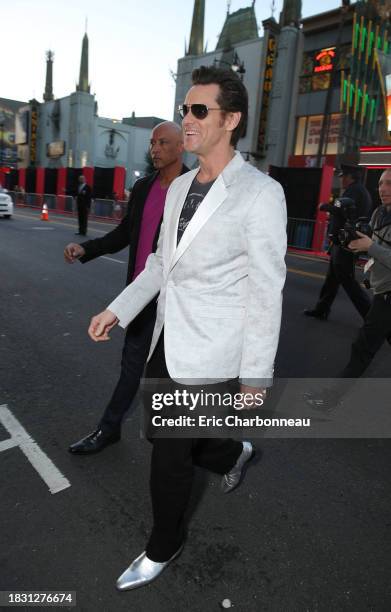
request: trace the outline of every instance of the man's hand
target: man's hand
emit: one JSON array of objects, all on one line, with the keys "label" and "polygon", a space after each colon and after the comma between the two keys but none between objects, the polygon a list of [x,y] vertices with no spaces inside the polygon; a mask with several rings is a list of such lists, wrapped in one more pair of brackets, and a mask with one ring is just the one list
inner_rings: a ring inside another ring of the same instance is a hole
[{"label": "man's hand", "polygon": [[348,246],[349,249],[356,253],[361,252],[367,252],[370,247],[373,243],[373,240],[364,234],[358,231],[356,232],[360,237],[361,238],[351,241]]},{"label": "man's hand", "polygon": [[92,318],[88,331],[90,338],[96,342],[110,340],[108,333],[118,322],[117,317],[110,311],[106,309],[106,310]]},{"label": "man's hand", "polygon": [[74,243],[70,243],[65,247],[64,252],[64,258],[67,263],[73,263],[78,259],[84,255],[85,255],[85,250],[81,245]]},{"label": "man's hand", "polygon": [[256,409],[262,407],[264,401],[265,401],[267,393],[267,388],[258,388],[242,384],[240,386],[240,391],[243,397],[243,402],[245,405],[243,409]]}]

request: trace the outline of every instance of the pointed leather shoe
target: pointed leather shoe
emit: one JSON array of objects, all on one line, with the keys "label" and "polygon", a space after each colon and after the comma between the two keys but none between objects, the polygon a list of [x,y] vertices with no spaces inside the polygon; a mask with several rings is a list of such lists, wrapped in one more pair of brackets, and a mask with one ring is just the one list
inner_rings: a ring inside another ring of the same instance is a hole
[{"label": "pointed leather shoe", "polygon": [[341,393],[330,389],[322,389],[317,392],[313,392],[309,391],[304,393],[303,397],[307,404],[312,408],[316,410],[327,412],[341,405]]},{"label": "pointed leather shoe", "polygon": [[324,312],[316,310],[317,309],[305,309],[303,312],[304,315],[309,317],[316,318],[320,320],[327,320],[328,316],[329,316],[329,312],[325,311]]},{"label": "pointed leather shoe", "polygon": [[245,470],[248,466],[249,461],[255,457],[255,451],[253,448],[251,443],[247,441],[243,441],[243,448],[242,452],[233,468],[226,474],[222,477],[221,486],[223,492],[228,493],[234,490],[240,483],[244,475]]},{"label": "pointed leather shoe", "polygon": [[146,555],[145,551],[137,558],[132,563],[118,579],[116,583],[117,589],[121,591],[135,589],[146,585],[156,579],[173,560],[179,556],[183,549],[183,544],[174,555],[167,562],[156,562],[149,559]]},{"label": "pointed leather shoe", "polygon": [[86,437],[75,443],[69,446],[69,452],[73,454],[93,454],[102,451],[107,446],[120,440],[120,433],[117,433],[109,435],[105,434],[101,429],[97,429]]}]

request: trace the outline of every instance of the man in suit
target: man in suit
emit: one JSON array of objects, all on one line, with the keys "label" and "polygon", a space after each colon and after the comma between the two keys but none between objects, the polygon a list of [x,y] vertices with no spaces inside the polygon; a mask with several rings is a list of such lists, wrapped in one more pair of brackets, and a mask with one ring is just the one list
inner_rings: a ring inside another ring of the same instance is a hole
[{"label": "man in suit", "polygon": [[[127,284],[131,283],[143,269],[148,255],[156,250],[167,190],[172,181],[178,176],[188,170],[182,163],[183,143],[182,130],[176,123],[166,121],[156,126],[151,133],[150,150],[155,172],[137,181],[133,187],[129,201],[128,212],[119,225],[105,236],[79,244],[72,243],[66,246],[64,253],[65,259],[69,264],[78,260],[85,263],[107,253],[116,253],[129,245]],[[141,375],[147,358],[156,316],[156,299],[154,298],[143,309],[128,327],[123,348],[120,377],[110,400],[99,423],[94,431],[68,448],[71,453],[84,455],[98,452],[120,439],[122,421],[138,390]]]},{"label": "man in suit", "polygon": [[[330,224],[331,245],[330,250],[330,262],[325,281],[321,289],[318,301],[314,308],[303,310],[306,316],[324,320],[328,318],[332,304],[337,294],[340,285],[342,285],[353,304],[364,320],[371,306],[371,301],[368,295],[355,278],[355,255],[339,245],[338,232],[341,226],[339,220],[331,215]],[[343,165],[340,175],[343,192],[342,197],[352,199],[356,207],[356,218],[365,217],[370,218],[372,209],[372,202],[370,194],[361,182],[360,169]]]},{"label": "man in suit", "polygon": [[[148,379],[166,379],[183,388],[201,381],[207,385],[239,378],[241,392],[254,399],[265,396],[266,388],[271,385],[281,322],[282,291],[285,280],[286,226],[286,208],[283,190],[278,183],[246,162],[234,148],[246,127],[248,108],[247,91],[238,76],[230,70],[203,66],[193,71],[193,83],[181,108],[185,149],[198,157],[199,167],[174,181],[169,190],[157,252],[149,257],[144,272],[102,313],[92,318],[88,333],[94,341],[107,341],[110,330],[117,324],[125,328],[149,300],[159,294],[157,315],[146,373]],[[252,443],[229,439],[160,437],[152,439],[151,484],[153,527],[146,549],[117,580],[117,588],[123,590],[136,588],[153,581],[182,550],[184,539],[184,516],[190,496],[194,464],[222,474],[222,492],[229,493],[239,484],[244,468],[253,455]]]},{"label": "man in suit", "polygon": [[90,187],[86,182],[84,175],[80,175],[78,179],[79,184],[76,196],[76,200],[78,216],[79,231],[75,234],[85,236],[87,232],[88,215],[90,210],[92,197],[92,191]]}]

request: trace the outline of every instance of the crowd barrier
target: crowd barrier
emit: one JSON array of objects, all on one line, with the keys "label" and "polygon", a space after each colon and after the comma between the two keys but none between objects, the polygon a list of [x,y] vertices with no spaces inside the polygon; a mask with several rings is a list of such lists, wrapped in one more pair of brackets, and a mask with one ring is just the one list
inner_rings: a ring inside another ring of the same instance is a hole
[{"label": "crowd barrier", "polygon": [[[77,209],[76,200],[73,196],[65,195],[38,194],[9,191],[8,193],[12,198],[15,206],[22,207],[27,207],[42,210],[43,204],[47,205],[49,212],[56,213],[67,214],[73,216],[77,216]],[[127,212],[127,201],[95,198],[91,201],[90,218],[110,220],[120,222]]]},{"label": "crowd barrier", "polygon": [[[16,206],[28,207],[42,210],[43,204],[47,204],[49,212],[68,214],[73,216],[77,216],[76,200],[73,196],[63,195],[39,194],[14,192],[10,191],[10,194]],[[295,218],[288,218],[287,230],[288,242],[288,247],[302,250],[311,251],[313,242],[316,221],[307,219]],[[90,213],[90,218],[109,220],[117,222],[121,221],[127,211],[127,202],[115,200],[94,198],[92,201]],[[327,241],[326,230],[324,226],[325,241]],[[324,249],[326,249],[326,242]]]},{"label": "crowd barrier", "polygon": [[311,251],[313,250],[313,243],[315,231],[315,227],[319,234],[323,236],[323,245],[321,251],[326,251],[328,243],[327,232],[328,221],[316,225],[316,220],[288,217],[287,229],[288,247],[304,250]]}]

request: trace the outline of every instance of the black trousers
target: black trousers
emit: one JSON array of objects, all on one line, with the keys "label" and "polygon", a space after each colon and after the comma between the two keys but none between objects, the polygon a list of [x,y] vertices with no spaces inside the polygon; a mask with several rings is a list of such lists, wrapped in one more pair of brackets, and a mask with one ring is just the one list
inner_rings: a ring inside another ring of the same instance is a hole
[{"label": "black trousers", "polygon": [[77,203],[78,220],[79,228],[79,233],[86,236],[87,232],[88,215],[89,213],[90,207],[83,203]]},{"label": "black trousers", "polygon": [[121,424],[125,414],[129,409],[140,385],[140,380],[145,366],[149,351],[156,317],[156,303],[154,300],[144,309],[128,327],[126,333],[121,362],[121,371],[120,376],[112,396],[107,406],[98,426],[108,435],[120,432]]},{"label": "black trousers", "polygon": [[341,378],[356,378],[361,376],[369,365],[377,352],[385,340],[391,335],[391,291],[390,293],[375,295],[372,305],[367,315],[363,326],[360,330],[358,337],[352,345],[351,356],[349,362],[341,374]]},{"label": "black trousers", "polygon": [[[150,440],[153,445],[151,464],[150,486],[153,515],[153,529],[146,548],[147,557],[154,561],[163,562],[168,560],[178,549],[183,542],[185,533],[184,518],[190,497],[193,478],[193,466],[196,465],[219,474],[224,474],[230,471],[235,464],[243,449],[242,443],[231,439],[191,438],[182,439],[174,438],[154,438]],[[169,379],[164,352],[163,332],[146,371],[146,378],[154,378]]]},{"label": "black trousers", "polygon": [[368,295],[355,278],[355,262],[354,255],[337,245],[331,246],[330,260],[327,275],[324,283],[322,287],[318,301],[315,307],[316,310],[322,313],[328,313],[337,294],[340,285],[342,285],[347,294],[362,317],[365,318],[371,305],[371,301]]}]

